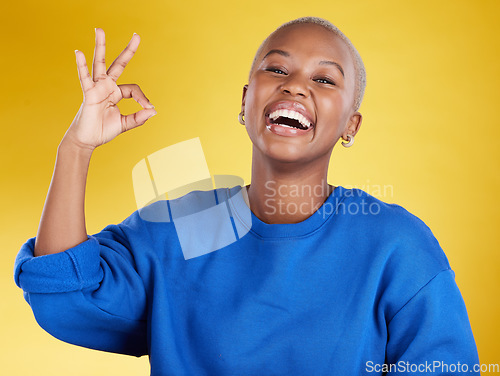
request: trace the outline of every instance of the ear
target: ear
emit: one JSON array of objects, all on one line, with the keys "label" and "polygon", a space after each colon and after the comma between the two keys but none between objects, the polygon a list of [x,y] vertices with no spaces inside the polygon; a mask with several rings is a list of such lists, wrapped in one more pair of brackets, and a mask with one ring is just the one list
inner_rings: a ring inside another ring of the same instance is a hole
[{"label": "ear", "polygon": [[360,128],[362,120],[362,114],[358,112],[354,112],[356,113],[352,114],[349,120],[346,128],[342,135],[343,140],[347,140],[347,134],[349,134],[354,137],[356,135]]},{"label": "ear", "polygon": [[248,84],[246,84],[245,86],[244,84],[242,98],[241,111],[244,112],[245,108],[246,95],[247,93],[248,88]]}]

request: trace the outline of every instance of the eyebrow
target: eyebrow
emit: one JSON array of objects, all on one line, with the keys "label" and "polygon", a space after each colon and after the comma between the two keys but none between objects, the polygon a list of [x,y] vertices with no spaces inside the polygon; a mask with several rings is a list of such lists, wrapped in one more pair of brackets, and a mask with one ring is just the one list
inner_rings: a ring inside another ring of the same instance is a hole
[{"label": "eyebrow", "polygon": [[263,60],[268,56],[275,53],[278,54],[282,55],[283,56],[288,57],[291,55],[287,52],[282,50],[276,49],[272,49],[264,56],[262,60]]},{"label": "eyebrow", "polygon": [[345,77],[343,69],[341,65],[333,61],[328,61],[324,60],[326,61],[320,61],[319,65],[320,64],[325,65],[333,65],[337,67],[341,73],[343,77]]},{"label": "eyebrow", "polygon": [[[344,78],[345,76],[344,71],[341,65],[333,61],[325,60],[319,62],[320,65],[332,65],[338,68]],[[285,51],[277,49],[272,49],[264,56],[262,60],[263,60],[268,56],[272,54],[277,54],[281,55],[285,57],[290,57],[289,53]]]}]

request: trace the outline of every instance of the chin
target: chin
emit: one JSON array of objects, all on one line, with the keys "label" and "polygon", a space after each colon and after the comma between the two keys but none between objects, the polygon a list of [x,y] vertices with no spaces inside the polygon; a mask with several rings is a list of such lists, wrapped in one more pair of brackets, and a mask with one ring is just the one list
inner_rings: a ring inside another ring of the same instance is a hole
[{"label": "chin", "polygon": [[263,145],[256,146],[254,143],[254,152],[259,152],[264,158],[272,160],[276,162],[289,163],[302,163],[309,159],[307,153],[307,148],[302,145],[294,143],[286,142],[274,142]]}]

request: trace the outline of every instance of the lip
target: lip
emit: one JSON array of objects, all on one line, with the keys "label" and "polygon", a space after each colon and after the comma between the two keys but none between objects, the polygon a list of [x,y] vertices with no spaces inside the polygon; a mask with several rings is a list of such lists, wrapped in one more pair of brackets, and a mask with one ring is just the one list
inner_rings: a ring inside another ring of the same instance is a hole
[{"label": "lip", "polygon": [[[280,101],[270,105],[267,110],[265,114],[266,126],[269,131],[280,136],[292,137],[299,136],[309,133],[315,127],[315,123],[307,110],[304,105],[298,102],[292,101]],[[294,110],[302,115],[310,122],[311,126],[306,130],[296,128],[292,128],[272,123],[269,117],[269,114],[277,110],[281,110],[283,109],[290,110]]]}]

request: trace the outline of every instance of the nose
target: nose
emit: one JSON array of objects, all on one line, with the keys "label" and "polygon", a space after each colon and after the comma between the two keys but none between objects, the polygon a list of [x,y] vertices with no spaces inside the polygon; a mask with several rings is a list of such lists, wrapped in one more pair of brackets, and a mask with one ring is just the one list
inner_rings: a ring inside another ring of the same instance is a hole
[{"label": "nose", "polygon": [[309,90],[307,84],[304,79],[295,75],[289,75],[286,80],[282,85],[281,89],[283,93],[293,95],[291,96],[296,96],[309,97]]}]

